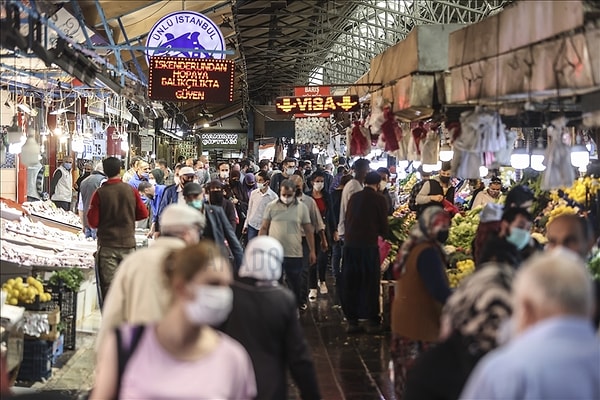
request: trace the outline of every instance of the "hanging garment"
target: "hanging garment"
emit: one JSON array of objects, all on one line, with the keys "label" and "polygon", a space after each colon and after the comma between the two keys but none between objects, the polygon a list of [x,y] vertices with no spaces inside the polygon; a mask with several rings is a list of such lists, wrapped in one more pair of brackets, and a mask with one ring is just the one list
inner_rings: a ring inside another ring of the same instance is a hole
[{"label": "hanging garment", "polygon": [[548,138],[548,146],[546,151],[544,163],[546,167],[542,177],[541,190],[550,190],[562,187],[570,187],[575,179],[575,172],[570,161],[570,147],[563,142],[563,133],[566,131],[567,119],[562,117],[552,121],[551,126],[547,128]]},{"label": "hanging garment", "polygon": [[422,164],[426,164],[433,165],[437,164],[439,157],[439,145],[440,143],[439,136],[435,130],[430,129],[422,143],[421,150],[421,160]]},{"label": "hanging garment", "polygon": [[388,106],[384,108],[384,115],[385,119],[381,127],[381,136],[383,136],[383,140],[385,143],[384,150],[387,152],[396,151],[399,147],[398,141],[396,137],[395,127],[397,124],[393,113],[390,107]]},{"label": "hanging garment", "polygon": [[367,129],[362,127],[360,121],[354,121],[354,125],[350,133],[350,156],[364,156],[368,154],[370,149],[370,144],[367,140],[365,133],[362,128]]},{"label": "hanging garment", "polygon": [[421,141],[426,137],[427,131],[424,126],[424,122],[418,122],[418,127],[412,130],[412,134],[414,141],[414,142],[416,149],[417,154],[420,158],[421,152]]}]

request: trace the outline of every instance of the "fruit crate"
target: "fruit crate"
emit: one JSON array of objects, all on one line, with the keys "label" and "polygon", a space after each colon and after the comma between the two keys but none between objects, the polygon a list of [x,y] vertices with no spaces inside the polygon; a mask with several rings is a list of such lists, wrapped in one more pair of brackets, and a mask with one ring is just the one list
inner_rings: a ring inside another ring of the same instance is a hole
[{"label": "fruit crate", "polygon": [[44,340],[25,340],[23,350],[23,359],[19,369],[18,380],[31,382],[49,378],[52,372],[53,342],[49,342]]},{"label": "fruit crate", "polygon": [[76,328],[77,306],[77,292],[74,292],[64,285],[47,285],[46,290],[51,293],[52,299],[50,302],[60,307],[62,332],[64,333],[64,348],[70,350],[75,350],[76,344]]}]

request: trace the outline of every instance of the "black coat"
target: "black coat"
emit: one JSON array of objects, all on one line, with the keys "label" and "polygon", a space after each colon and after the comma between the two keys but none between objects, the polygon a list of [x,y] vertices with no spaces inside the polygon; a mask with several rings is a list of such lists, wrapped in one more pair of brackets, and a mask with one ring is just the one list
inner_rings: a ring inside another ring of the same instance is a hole
[{"label": "black coat", "polygon": [[255,279],[246,278],[235,282],[232,287],[234,293],[232,313],[220,329],[241,343],[250,355],[255,371],[258,393],[256,400],[279,400],[287,398],[287,389],[286,372],[288,368],[295,383],[300,391],[302,399],[321,399],[314,366],[309,348],[303,334],[298,317],[295,297],[291,291],[281,286],[260,286]]},{"label": "black coat", "polygon": [[[206,225],[204,231],[204,237],[212,239],[215,243],[223,248],[228,247],[232,261],[232,266],[236,274],[241,264],[243,256],[243,250],[229,221],[222,207],[205,204],[205,209]],[[225,241],[227,241],[227,246],[225,246]]]},{"label": "black coat", "polygon": [[408,369],[406,386],[403,400],[453,400],[458,399],[469,376],[480,358],[468,353],[460,335],[455,334],[419,356],[412,367]]}]

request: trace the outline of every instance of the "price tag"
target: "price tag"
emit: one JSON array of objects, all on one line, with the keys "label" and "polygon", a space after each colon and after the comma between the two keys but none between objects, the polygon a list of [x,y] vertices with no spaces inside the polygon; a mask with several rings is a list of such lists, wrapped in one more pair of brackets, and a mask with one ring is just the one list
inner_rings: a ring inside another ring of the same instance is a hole
[{"label": "price tag", "polygon": [[107,141],[103,140],[94,139],[92,153],[93,157],[102,158],[106,156],[107,150],[106,146],[106,142]]}]

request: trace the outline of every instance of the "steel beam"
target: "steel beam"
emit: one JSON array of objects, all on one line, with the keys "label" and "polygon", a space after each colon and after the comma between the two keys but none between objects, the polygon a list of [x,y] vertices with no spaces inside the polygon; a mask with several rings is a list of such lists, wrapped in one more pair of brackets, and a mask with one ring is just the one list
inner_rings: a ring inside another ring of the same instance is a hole
[{"label": "steel beam", "polygon": [[[149,84],[148,83],[146,77],[135,55],[134,50],[130,49],[129,48],[130,54],[131,56],[137,71],[138,75],[144,84],[145,85]],[[125,39],[126,39],[128,45],[132,45],[131,44],[126,33],[125,28],[120,18],[117,18],[118,23],[121,30]]]},{"label": "steel beam", "polygon": [[[109,26],[105,16],[104,11],[99,1],[100,0],[94,0],[97,10],[100,16],[107,36],[109,40],[110,44],[114,46],[115,44],[112,33],[112,28]],[[121,71],[125,70],[121,57],[120,52],[115,52],[115,57],[117,61],[118,66]],[[120,83],[123,88],[125,85],[125,76],[122,74],[120,74]]]}]

